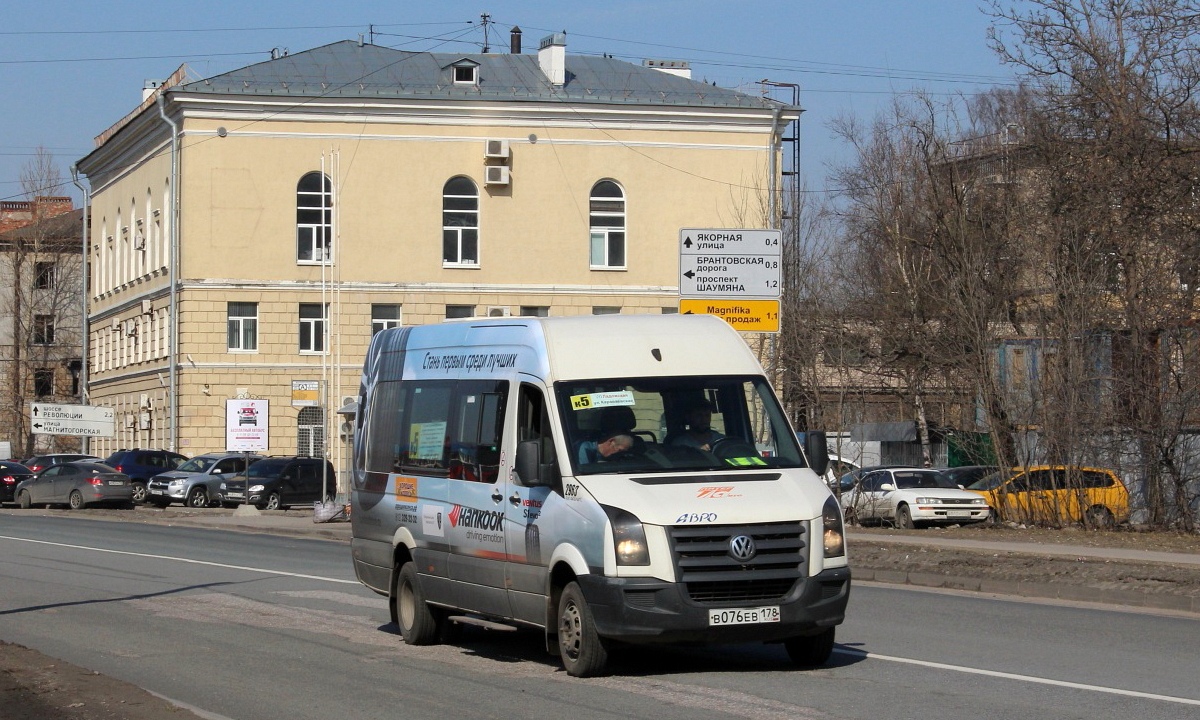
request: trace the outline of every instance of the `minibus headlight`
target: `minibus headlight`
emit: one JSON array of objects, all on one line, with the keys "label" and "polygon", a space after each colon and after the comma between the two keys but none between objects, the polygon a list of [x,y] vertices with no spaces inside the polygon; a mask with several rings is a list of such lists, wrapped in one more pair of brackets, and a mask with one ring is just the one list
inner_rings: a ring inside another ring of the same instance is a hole
[{"label": "minibus headlight", "polygon": [[845,555],[845,539],[842,512],[835,497],[830,496],[824,504],[822,515],[823,529],[823,543],[825,557],[840,557]]},{"label": "minibus headlight", "polygon": [[650,564],[646,535],[642,524],[638,518],[629,512],[616,508],[604,506],[604,509],[609,518],[612,529],[617,566],[645,566]]},{"label": "minibus headlight", "polygon": [[253,493],[260,493],[264,491],[265,487],[263,484],[256,484],[249,487],[249,491]]}]

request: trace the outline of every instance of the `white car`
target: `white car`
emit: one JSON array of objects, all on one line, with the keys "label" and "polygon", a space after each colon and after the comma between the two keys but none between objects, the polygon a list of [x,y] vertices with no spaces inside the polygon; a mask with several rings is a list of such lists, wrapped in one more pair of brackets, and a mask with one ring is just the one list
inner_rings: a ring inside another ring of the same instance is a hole
[{"label": "white car", "polygon": [[897,528],[910,529],[921,525],[938,524],[961,524],[983,522],[989,518],[991,510],[982,495],[962,489],[936,470],[916,468],[882,468],[864,473],[853,487],[841,495],[841,504],[847,522],[879,521],[893,523]]}]

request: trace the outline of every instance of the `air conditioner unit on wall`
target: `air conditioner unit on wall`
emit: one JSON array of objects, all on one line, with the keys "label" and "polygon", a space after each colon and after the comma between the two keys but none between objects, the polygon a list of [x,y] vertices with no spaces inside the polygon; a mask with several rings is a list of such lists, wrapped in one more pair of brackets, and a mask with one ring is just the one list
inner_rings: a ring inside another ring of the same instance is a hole
[{"label": "air conditioner unit on wall", "polygon": [[153,310],[153,304],[151,300],[141,300],[141,313],[147,315],[152,314]]},{"label": "air conditioner unit on wall", "polygon": [[110,329],[114,331],[119,330],[120,326],[120,319],[115,317],[110,320],[111,322]]},{"label": "air conditioner unit on wall", "polygon": [[510,308],[506,306],[489,306],[487,312],[487,317],[508,317],[512,314]]},{"label": "air conditioner unit on wall", "polygon": [[491,158],[508,159],[510,155],[509,141],[505,139],[489,139],[485,141],[485,158]]},{"label": "air conditioner unit on wall", "polygon": [[510,181],[509,168],[506,166],[487,166],[485,169],[485,185],[508,185]]}]

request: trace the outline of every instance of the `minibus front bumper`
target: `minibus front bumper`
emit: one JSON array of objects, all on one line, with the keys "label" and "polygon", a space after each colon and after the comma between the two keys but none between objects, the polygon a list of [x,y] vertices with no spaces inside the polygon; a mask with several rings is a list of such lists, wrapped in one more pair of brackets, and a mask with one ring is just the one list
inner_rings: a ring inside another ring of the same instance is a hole
[{"label": "minibus front bumper", "polygon": [[[787,595],[774,601],[726,603],[698,603],[691,599],[684,584],[664,582],[653,578],[610,578],[597,575],[583,575],[576,578],[592,613],[599,634],[606,638],[635,644],[700,642],[711,643],[770,642],[816,634],[843,621],[852,577],[848,567],[828,569],[815,576],[799,579]],[[758,608],[779,606],[778,621],[723,625],[713,625],[710,611]]]}]

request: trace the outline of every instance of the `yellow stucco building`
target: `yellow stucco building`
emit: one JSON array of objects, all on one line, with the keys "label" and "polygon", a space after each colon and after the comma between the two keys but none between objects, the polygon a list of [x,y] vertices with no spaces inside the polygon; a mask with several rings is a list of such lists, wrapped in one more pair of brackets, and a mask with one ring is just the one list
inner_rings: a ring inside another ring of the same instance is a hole
[{"label": "yellow stucco building", "polygon": [[162,447],[192,455],[226,448],[226,399],[256,398],[269,400],[269,454],[325,454],[342,468],[336,409],[356,390],[363,355],[373,331],[392,325],[440,322],[451,316],[674,312],[678,309],[679,232],[682,227],[771,227],[769,194],[778,186],[780,137],[800,108],[693,80],[678,63],[630,63],[610,58],[567,55],[564,35],[547,36],[537,54],[519,51],[486,54],[414,53],[348,41],[276,58],[208,79],[190,78],[185,68],[147,93],[141,106],[96,139],[98,147],[75,166],[88,180],[91,217],[88,302],[87,401],[117,411],[117,438],[91,440],[91,451],[102,456],[119,447]]}]

